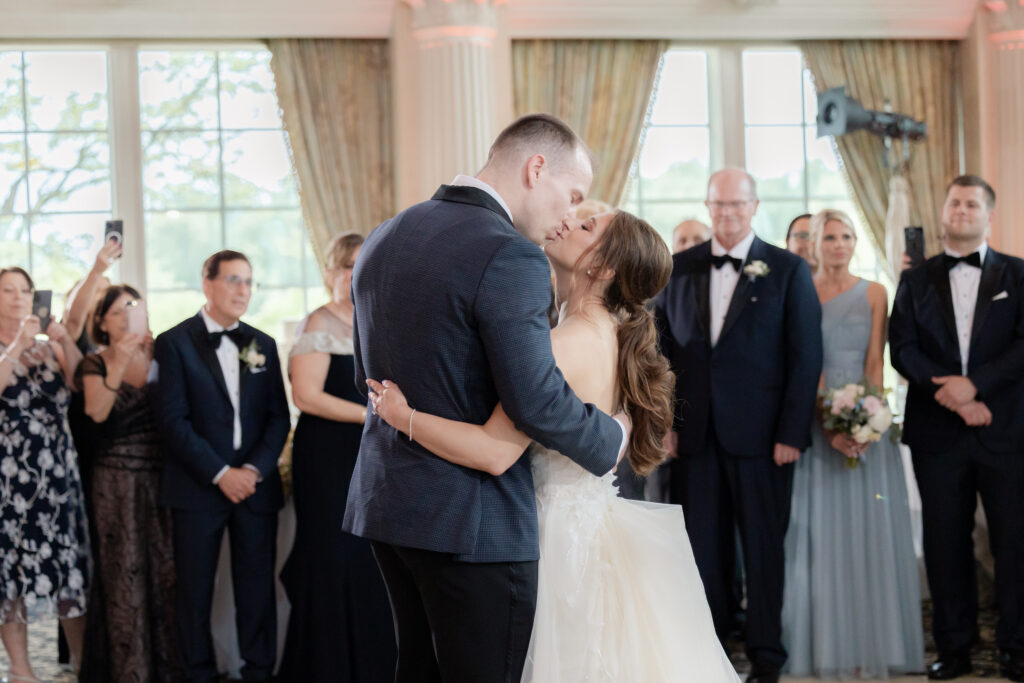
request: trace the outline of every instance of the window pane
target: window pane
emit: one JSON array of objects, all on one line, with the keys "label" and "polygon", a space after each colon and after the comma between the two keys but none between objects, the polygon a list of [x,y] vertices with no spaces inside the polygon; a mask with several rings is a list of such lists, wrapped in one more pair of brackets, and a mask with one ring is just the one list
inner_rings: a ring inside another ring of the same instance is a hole
[{"label": "window pane", "polygon": [[671,234],[676,225],[684,220],[693,218],[701,221],[706,224],[710,224],[706,208],[702,202],[668,202],[646,203],[641,217],[649,223],[664,237],[667,243],[671,243]]},{"label": "window pane", "polygon": [[143,130],[196,129],[216,129],[218,120],[217,81],[215,53],[207,51],[146,51],[139,53],[141,123]]},{"label": "window pane", "polygon": [[147,212],[145,232],[146,246],[147,282],[150,289],[173,289],[191,287],[197,289],[201,288],[201,267],[206,258],[223,247],[221,239],[221,213],[188,211]]},{"label": "window pane", "polygon": [[802,58],[799,51],[764,51],[746,50],[743,54],[743,68],[745,120],[747,124],[795,124],[803,121],[803,113],[801,96],[802,74]]},{"label": "window pane", "polygon": [[23,134],[0,134],[0,214],[9,213],[25,213],[27,209],[27,196],[25,166],[25,148]]},{"label": "window pane", "polygon": [[800,126],[785,126],[787,127],[751,128],[746,129],[746,149],[747,169],[754,177],[758,184],[757,191],[760,198],[804,197],[804,151],[803,147],[804,129]]},{"label": "window pane", "polygon": [[791,220],[801,214],[806,212],[803,201],[770,201],[762,200],[752,222],[755,233],[762,239],[780,246],[784,246],[785,233]]},{"label": "window pane", "polygon": [[0,52],[0,132],[9,131],[22,131],[24,124],[22,86],[22,57],[20,52]]},{"label": "window pane", "polygon": [[0,267],[16,265],[29,269],[28,246],[24,218],[19,216],[0,215]]},{"label": "window pane", "polygon": [[104,228],[104,222],[110,218],[109,214],[65,214],[34,217],[31,225],[32,259],[33,277],[38,288],[51,289],[65,294],[90,268],[101,241]]},{"label": "window pane", "polygon": [[102,52],[26,52],[24,56],[27,86],[28,122],[30,130],[106,130],[108,126],[106,67],[106,55]]},{"label": "window pane", "polygon": [[183,290],[170,292],[150,292],[148,296],[147,307],[151,329],[156,336],[184,320],[196,315],[205,302],[202,292],[197,290]]},{"label": "window pane", "polygon": [[262,288],[254,292],[249,305],[248,312],[243,318],[249,323],[260,329],[278,340],[284,341],[284,321],[303,317],[303,305],[302,296],[303,292],[301,288],[270,289]]},{"label": "window pane", "polygon": [[325,304],[330,300],[330,296],[327,290],[323,285],[316,287],[309,287],[306,291],[306,296],[307,310],[312,311]]},{"label": "window pane", "polygon": [[28,135],[29,157],[29,201],[32,212],[81,211],[109,211],[111,207],[110,151],[106,133],[37,133]]},{"label": "window pane", "polygon": [[296,238],[304,236],[300,211],[264,211],[228,211],[226,215],[226,247],[246,253],[251,261],[254,273],[253,278],[263,287],[300,286],[304,284],[302,269],[302,240]]},{"label": "window pane", "polygon": [[691,51],[673,50],[665,54],[658,91],[655,98],[651,116],[651,125],[708,124],[707,54],[702,51]]},{"label": "window pane", "polygon": [[817,91],[813,81],[812,75],[809,69],[803,69],[804,104],[805,110],[804,114],[806,123],[816,128],[817,112]]},{"label": "window pane", "polygon": [[642,178],[644,200],[681,198],[700,199],[705,198],[710,162],[710,149],[708,128],[650,128],[640,155],[639,171]]},{"label": "window pane", "polygon": [[220,206],[219,149],[217,132],[205,133],[143,133],[144,193],[146,209],[212,208]]},{"label": "window pane", "polygon": [[837,158],[832,146],[834,140],[831,136],[823,138],[816,138],[814,129],[810,127],[807,131],[807,168],[809,193],[810,197],[833,196],[846,197],[848,193],[848,188]]},{"label": "window pane", "polygon": [[224,134],[223,144],[225,204],[232,207],[296,206],[298,202],[294,179],[283,133],[278,130]]},{"label": "window pane", "polygon": [[280,129],[282,125],[275,91],[269,51],[220,52],[221,124],[224,129],[266,128]]}]

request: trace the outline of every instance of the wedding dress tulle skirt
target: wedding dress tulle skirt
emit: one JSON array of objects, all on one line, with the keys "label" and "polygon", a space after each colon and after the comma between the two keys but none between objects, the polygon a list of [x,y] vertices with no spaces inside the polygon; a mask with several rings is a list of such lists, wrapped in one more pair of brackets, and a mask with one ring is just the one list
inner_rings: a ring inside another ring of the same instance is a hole
[{"label": "wedding dress tulle skirt", "polygon": [[739,679],[717,639],[703,587],[688,540],[681,507],[618,499],[610,474],[600,478],[586,472],[565,457],[534,444],[531,453],[537,494],[540,537],[540,553],[537,610],[523,681],[537,683],[603,682],[626,683],[738,683]]}]

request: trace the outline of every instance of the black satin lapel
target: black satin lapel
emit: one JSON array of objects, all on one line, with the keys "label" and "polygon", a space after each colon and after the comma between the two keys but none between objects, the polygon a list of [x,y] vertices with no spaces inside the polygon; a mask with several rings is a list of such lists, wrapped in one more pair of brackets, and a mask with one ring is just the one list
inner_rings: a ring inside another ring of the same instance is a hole
[{"label": "black satin lapel", "polygon": [[222,391],[225,398],[230,402],[230,397],[224,376],[214,349],[210,345],[206,337],[207,333],[200,320],[200,327],[194,327],[191,331],[192,340],[196,347],[198,354],[212,374]]},{"label": "black satin lapel", "polygon": [[743,310],[748,300],[747,293],[751,285],[751,278],[741,271],[740,275],[733,293],[725,319],[719,337],[720,341],[739,317]]},{"label": "black satin lapel", "polygon": [[696,302],[700,323],[706,338],[710,342],[710,303],[709,299],[710,277],[710,256],[706,263],[702,263],[699,270],[694,277],[694,282]]},{"label": "black satin lapel", "polygon": [[982,328],[992,304],[992,298],[999,293],[999,288],[1005,266],[1004,262],[989,249],[983,264],[981,279],[979,284],[978,295],[972,327],[972,344]]},{"label": "black satin lapel", "polygon": [[959,344],[948,271],[941,258],[934,258],[927,263],[928,275],[940,303],[940,311],[954,342],[954,348],[959,349]]}]

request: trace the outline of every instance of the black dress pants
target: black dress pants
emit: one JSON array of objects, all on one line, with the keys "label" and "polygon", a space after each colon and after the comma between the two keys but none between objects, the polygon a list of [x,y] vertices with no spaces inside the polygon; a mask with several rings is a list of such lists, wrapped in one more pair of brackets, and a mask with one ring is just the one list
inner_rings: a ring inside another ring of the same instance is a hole
[{"label": "black dress pants", "polygon": [[781,668],[788,656],[781,643],[781,614],[785,568],[784,541],[789,521],[794,468],[792,464],[777,466],[769,453],[757,458],[737,457],[726,452],[711,433],[703,452],[680,456],[672,462],[671,502],[683,505],[689,538],[703,583],[719,639],[725,644],[733,617],[731,609],[736,557],[735,528],[739,529],[745,570],[747,603],[746,618],[746,651],[751,661]]},{"label": "black dress pants", "polygon": [[947,450],[936,453],[912,448],[913,465],[922,500],[924,560],[934,607],[933,632],[937,648],[942,654],[956,654],[968,651],[976,635],[978,600],[972,537],[977,497],[980,493],[989,528],[990,546],[995,564],[995,589],[999,621],[995,636],[999,647],[1020,654],[1024,653],[1024,453],[994,453],[981,445],[975,430],[968,431]]},{"label": "black dress pants", "polygon": [[373,542],[373,550],[387,586],[395,622],[398,657],[395,683],[520,683],[533,625],[537,593],[537,562],[473,563],[457,562],[452,555]]},{"label": "black dress pants", "polygon": [[256,514],[243,503],[211,511],[173,510],[174,548],[177,580],[176,623],[180,654],[187,681],[217,681],[218,676],[210,628],[210,619],[215,577],[224,530],[228,529],[231,551],[231,566],[236,612],[236,624],[240,654],[244,662],[241,674],[244,681],[269,680],[273,674],[277,649],[276,604],[274,577],[277,523],[277,510],[269,514]]}]

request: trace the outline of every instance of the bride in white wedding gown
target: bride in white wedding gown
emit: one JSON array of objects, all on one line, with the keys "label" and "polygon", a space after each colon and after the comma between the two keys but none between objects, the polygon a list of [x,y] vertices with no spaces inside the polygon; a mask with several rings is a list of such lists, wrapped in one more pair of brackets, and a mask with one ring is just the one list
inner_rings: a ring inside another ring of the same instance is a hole
[{"label": "bride in white wedding gown", "polygon": [[[532,463],[538,511],[540,552],[537,607],[523,680],[539,683],[607,682],[614,683],[738,683],[739,679],[717,639],[703,587],[687,537],[681,507],[618,499],[611,472],[599,478],[519,432],[499,405],[485,426],[461,423],[430,415],[428,405],[412,410],[395,382],[369,380],[371,402],[381,418],[445,460],[499,476],[527,450]],[[665,457],[660,441],[672,424],[672,374],[657,349],[657,333],[645,303],[667,283],[673,263],[663,240],[648,224],[625,212],[564,221],[560,233],[545,249],[554,269],[562,315],[552,334],[552,346],[559,369],[578,397],[611,414],[620,406],[633,422],[629,452],[630,464],[641,474],[649,473]]]}]

